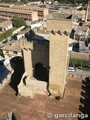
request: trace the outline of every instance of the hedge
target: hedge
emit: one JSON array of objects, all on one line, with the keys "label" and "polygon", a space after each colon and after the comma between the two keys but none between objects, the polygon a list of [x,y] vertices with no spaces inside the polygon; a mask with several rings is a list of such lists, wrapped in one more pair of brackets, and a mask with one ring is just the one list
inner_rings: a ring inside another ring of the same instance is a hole
[{"label": "hedge", "polygon": [[88,60],[84,60],[74,59],[70,59],[69,64],[69,66],[72,66],[76,68],[89,68],[90,70],[90,59]]},{"label": "hedge", "polygon": [[13,29],[10,29],[4,32],[5,33],[0,34],[0,41],[5,40],[3,39],[7,39],[6,38],[11,36],[13,32]]}]

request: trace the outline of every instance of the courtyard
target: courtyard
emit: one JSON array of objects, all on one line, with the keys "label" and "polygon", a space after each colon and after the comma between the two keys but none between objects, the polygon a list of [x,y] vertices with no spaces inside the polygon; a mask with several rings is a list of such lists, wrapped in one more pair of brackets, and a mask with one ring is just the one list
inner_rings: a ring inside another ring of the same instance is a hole
[{"label": "courtyard", "polygon": [[[49,118],[47,117],[48,113],[57,114],[63,114],[74,113],[72,114],[84,113],[84,110],[83,105],[85,108],[85,101],[81,103],[81,99],[84,98],[81,93],[83,93],[80,91],[84,91],[82,87],[86,80],[85,81],[81,79],[73,78],[67,78],[67,83],[65,92],[63,100],[59,101],[54,98],[50,97],[46,95],[42,95],[36,94],[34,98],[32,99],[28,97],[16,96],[15,94],[15,90],[8,85],[7,85],[1,90],[0,91],[0,120],[5,120],[6,118],[7,113],[13,110],[15,110],[17,111],[17,115],[19,116],[21,120],[52,120],[56,118],[52,117],[54,118]],[[65,120],[63,119],[70,120],[80,120],[77,118],[63,118],[59,120]],[[90,101],[90,96],[89,99]],[[90,93],[90,90],[89,91]],[[86,108],[85,109],[86,111]]]}]

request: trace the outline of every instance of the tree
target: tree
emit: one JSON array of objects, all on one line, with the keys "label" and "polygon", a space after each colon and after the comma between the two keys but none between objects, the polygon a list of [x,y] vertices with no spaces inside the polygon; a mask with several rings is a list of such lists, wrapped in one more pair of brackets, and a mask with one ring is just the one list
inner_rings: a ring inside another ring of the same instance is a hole
[{"label": "tree", "polygon": [[5,39],[8,37],[12,35],[13,30],[11,29],[7,30],[7,31],[3,33]]},{"label": "tree", "polygon": [[24,20],[15,16],[13,18],[13,23],[12,21],[13,26],[17,28],[22,26],[26,26],[26,24]]},{"label": "tree", "polygon": [[75,67],[76,68],[81,67],[82,68],[86,68],[90,69],[90,59],[88,60],[84,60],[74,59],[70,59],[69,64],[71,66]]},{"label": "tree", "polygon": [[13,31],[13,29],[10,29],[4,32],[5,33],[0,34],[0,41],[1,41],[12,35]]}]

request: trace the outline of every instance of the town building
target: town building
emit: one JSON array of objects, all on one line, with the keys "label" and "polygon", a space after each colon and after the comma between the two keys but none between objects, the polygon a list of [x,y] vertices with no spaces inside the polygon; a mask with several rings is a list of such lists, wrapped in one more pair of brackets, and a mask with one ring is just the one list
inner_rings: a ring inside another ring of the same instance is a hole
[{"label": "town building", "polygon": [[47,30],[48,31],[55,30],[56,31],[60,30],[62,32],[66,31],[69,35],[70,34],[72,27],[72,14],[67,14],[63,13],[65,14],[57,12],[54,12],[50,14],[46,22]]},{"label": "town building", "polygon": [[79,41],[79,52],[86,53],[90,52],[89,51],[88,39],[82,39],[82,41]]},{"label": "town building", "polygon": [[36,11],[27,10],[26,12],[26,10],[22,10],[9,8],[0,7],[0,16],[7,17],[7,18],[11,18],[11,19],[15,16],[16,16],[25,20],[26,21],[37,21],[38,20],[38,16]]},{"label": "town building", "polygon": [[18,10],[22,10],[27,12],[28,11],[36,11],[38,14],[39,19],[41,19],[46,18],[49,14],[49,12],[47,8],[40,7],[36,6],[38,7],[34,6],[32,6],[26,5],[27,6],[20,5],[16,5],[12,6],[12,10],[13,9],[17,10],[16,9]]},{"label": "town building", "polygon": [[20,46],[19,41],[13,40],[9,42],[0,49],[4,52],[3,53],[5,59],[9,59],[16,56],[22,56],[22,54]]},{"label": "town building", "polygon": [[28,3],[27,4],[27,5],[38,6],[41,4],[41,1],[32,1]]},{"label": "town building", "polygon": [[28,21],[37,21],[39,19],[40,20],[47,17],[49,14],[49,12],[47,8],[37,6],[27,5],[18,5],[10,4],[0,3],[0,16],[12,18],[13,16],[17,16],[26,20],[26,21],[30,20]]},{"label": "town building", "polygon": [[74,39],[77,40],[81,40],[83,38],[88,38],[88,32],[89,28],[86,26],[78,26],[74,34]]},{"label": "town building", "polygon": [[5,31],[9,29],[13,28],[12,21],[8,20],[4,20],[6,21],[0,23],[0,30],[4,32]]},{"label": "town building", "polygon": [[13,6],[14,4],[2,3],[0,3],[0,7],[8,8]]},{"label": "town building", "polygon": [[55,1],[53,0],[44,0],[44,3],[49,4],[51,4]]}]

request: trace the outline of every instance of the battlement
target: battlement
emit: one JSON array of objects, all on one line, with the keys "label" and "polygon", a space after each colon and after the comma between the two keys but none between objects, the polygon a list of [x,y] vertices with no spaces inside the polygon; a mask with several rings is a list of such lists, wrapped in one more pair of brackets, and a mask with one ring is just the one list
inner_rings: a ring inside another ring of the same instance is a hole
[{"label": "battlement", "polygon": [[[54,48],[55,46],[56,43],[57,45],[56,46],[60,47],[59,46],[61,43],[61,47],[65,46],[63,47],[68,46],[68,35],[66,31],[63,33],[59,31],[57,31],[57,32],[52,30],[50,34],[49,40],[50,42],[50,44],[54,44]],[[51,46],[52,48],[52,45]]]},{"label": "battlement", "polygon": [[62,32],[60,31],[54,31],[52,29],[50,34],[63,36],[68,36],[68,35],[67,31]]}]

